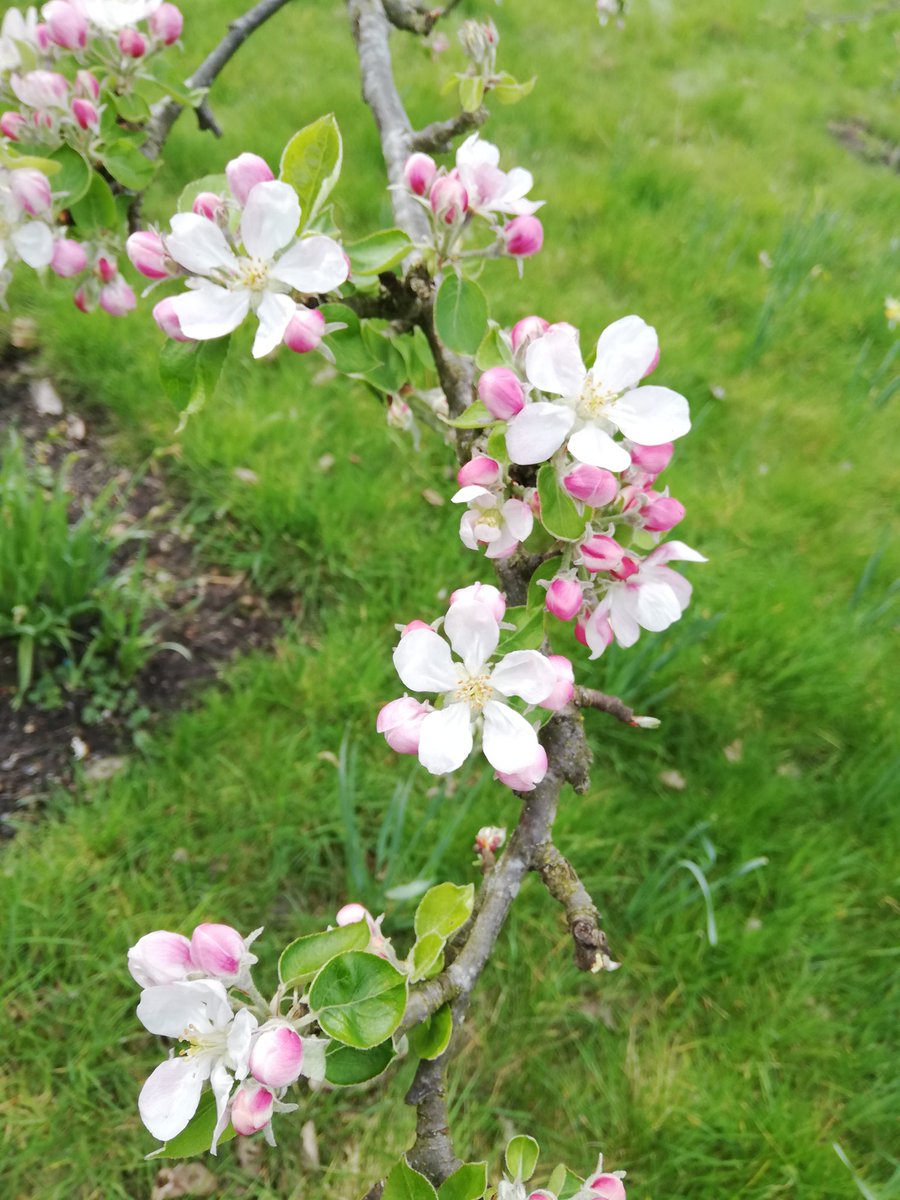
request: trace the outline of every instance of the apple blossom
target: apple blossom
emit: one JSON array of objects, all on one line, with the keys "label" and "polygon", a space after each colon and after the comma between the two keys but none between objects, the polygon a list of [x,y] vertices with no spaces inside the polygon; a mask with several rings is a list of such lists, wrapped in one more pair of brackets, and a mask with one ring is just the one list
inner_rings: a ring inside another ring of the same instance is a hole
[{"label": "apple blossom", "polygon": [[515,218],[506,225],[503,230],[506,252],[515,257],[523,258],[532,256],[541,250],[543,243],[543,228],[539,218],[532,216],[521,216]]},{"label": "apple blossom", "polygon": [[174,43],[181,35],[183,28],[183,15],[176,5],[166,2],[149,15],[148,24],[151,32],[166,45]]},{"label": "apple blossom", "polygon": [[99,306],[109,315],[119,317],[126,315],[136,307],[137,299],[131,286],[119,275],[117,278],[102,287],[99,294]]},{"label": "apple blossom", "polygon": [[675,498],[650,492],[648,502],[640,511],[643,527],[647,530],[653,532],[668,532],[683,520],[685,513],[684,505]]},{"label": "apple blossom", "polygon": [[51,41],[59,47],[72,51],[83,49],[87,43],[88,23],[84,14],[76,5],[64,0],[51,0],[42,8],[42,15],[46,24]]},{"label": "apple blossom", "polygon": [[187,342],[192,340],[183,333],[176,310],[173,298],[167,297],[157,303],[152,310],[152,316],[158,327],[170,338],[176,341]]},{"label": "apple blossom", "polygon": [[216,220],[220,213],[224,211],[225,203],[221,196],[211,192],[204,191],[197,194],[192,204],[192,211],[211,220]]},{"label": "apple blossom", "polygon": [[91,71],[84,69],[77,70],[75,81],[75,89],[76,93],[88,98],[95,100],[99,99],[100,95],[100,84],[96,77]]},{"label": "apple blossom", "polygon": [[117,33],[124,28],[132,26],[150,17],[161,6],[161,0],[78,0],[92,25],[105,33]]},{"label": "apple blossom", "polygon": [[59,73],[41,69],[31,71],[21,76],[14,73],[10,78],[10,87],[17,98],[25,105],[40,112],[66,107],[69,90],[69,83],[65,76]]},{"label": "apple blossom", "polygon": [[499,168],[500,151],[496,146],[486,141],[476,132],[469,136],[458,148],[456,154],[456,169],[459,180],[467,195],[469,209],[484,216],[500,214],[531,217],[544,203],[525,199],[533,184],[533,178],[530,172],[518,166],[506,173]]},{"label": "apple blossom", "polygon": [[604,469],[581,463],[576,465],[564,476],[562,483],[567,492],[576,499],[591,507],[604,507],[614,500],[618,492],[618,482],[612,473]]},{"label": "apple blossom", "polygon": [[248,1064],[250,1074],[260,1083],[269,1088],[276,1089],[288,1086],[300,1077],[303,1059],[303,1039],[287,1022],[272,1021],[258,1031],[253,1040]]},{"label": "apple blossom", "polygon": [[19,113],[12,111],[6,111],[0,117],[0,133],[14,141],[19,141],[23,129],[27,124],[26,119]]},{"label": "apple blossom", "polygon": [[502,474],[500,464],[496,459],[483,455],[477,455],[464,464],[457,472],[457,480],[461,487],[476,485],[486,488],[492,487],[498,484]]},{"label": "apple blossom", "polygon": [[191,953],[198,970],[230,984],[238,984],[247,980],[250,966],[258,961],[256,956],[249,952],[249,947],[263,930],[257,929],[245,939],[235,928],[224,924],[202,923],[195,928],[191,936]]},{"label": "apple blossom", "polygon": [[625,557],[625,550],[612,538],[606,535],[594,534],[580,545],[581,561],[588,571],[594,572],[605,571],[616,572],[621,570]]},{"label": "apple blossom", "polygon": [[125,28],[120,31],[117,41],[120,51],[128,57],[136,59],[142,58],[147,52],[147,41],[140,32],[133,28]]},{"label": "apple blossom", "polygon": [[408,158],[404,167],[404,177],[407,185],[414,194],[420,196],[426,196],[437,174],[437,165],[431,156],[421,152],[416,152]]},{"label": "apple blossom", "polygon": [[548,584],[545,604],[547,611],[562,621],[568,621],[574,618],[583,606],[584,596],[581,584],[574,578],[563,576],[557,576]]},{"label": "apple blossom", "polygon": [[105,255],[100,255],[97,260],[95,266],[96,272],[98,276],[103,283],[110,283],[118,276],[118,266],[116,260],[110,258]]},{"label": "apple blossom", "polygon": [[92,101],[77,96],[72,102],[71,109],[73,116],[81,129],[98,129],[100,121],[100,116],[98,110]]},{"label": "apple blossom", "polygon": [[245,1080],[236,1090],[231,1100],[230,1109],[231,1122],[238,1136],[248,1136],[260,1131],[270,1123],[274,1110],[275,1098],[270,1090],[253,1081]]},{"label": "apple blossom", "polygon": [[129,235],[125,245],[126,252],[132,264],[141,274],[150,279],[162,279],[170,277],[173,273],[174,265],[168,257],[160,235],[150,230],[142,230]]},{"label": "apple blossom", "polygon": [[[477,582],[466,587],[458,589],[451,593],[450,598],[451,605],[463,602],[469,602],[481,604],[485,606],[498,624],[502,622],[506,611],[506,600],[502,593],[494,585]],[[423,628],[432,628],[421,622],[414,622],[413,625]]]},{"label": "apple blossom", "polygon": [[260,156],[245,151],[226,165],[226,178],[231,192],[238,204],[245,205],[253,188],[259,183],[273,181],[275,177],[269,165]]},{"label": "apple blossom", "polygon": [[539,743],[533,757],[529,763],[517,771],[509,772],[497,771],[494,778],[516,792],[530,792],[544,779],[548,766],[547,753]]},{"label": "apple blossom", "polygon": [[525,404],[525,395],[523,386],[514,371],[505,367],[491,367],[479,377],[477,388],[478,394],[491,416],[499,420],[508,420],[522,410]]},{"label": "apple blossom", "polygon": [[432,211],[437,219],[447,225],[452,225],[463,218],[468,208],[468,195],[462,183],[457,179],[450,176],[441,176],[432,185],[429,198]]},{"label": "apple blossom", "polygon": [[137,983],[145,988],[173,983],[184,979],[197,970],[191,955],[191,941],[179,933],[161,930],[145,934],[128,951],[128,970]]},{"label": "apple blossom", "polygon": [[506,827],[496,827],[486,826],[479,829],[475,839],[474,848],[479,851],[488,851],[495,854],[504,844],[507,832]]},{"label": "apple blossom", "polygon": [[526,348],[528,344],[536,338],[541,336],[549,329],[549,323],[544,319],[536,315],[531,315],[519,320],[513,327],[510,334],[512,348],[515,354]]},{"label": "apple blossom", "polygon": [[88,263],[87,253],[79,242],[63,237],[54,242],[52,257],[49,264],[54,273],[61,278],[67,278],[75,276],[86,270]]},{"label": "apple blossom", "polygon": [[540,701],[540,706],[551,711],[559,711],[571,702],[574,695],[574,672],[570,660],[564,656],[556,655],[548,655],[547,660],[553,668],[556,674],[556,683],[552,690]]},{"label": "apple blossom", "polygon": [[298,305],[285,331],[283,342],[296,353],[306,353],[314,350],[319,346],[326,331],[326,321],[320,310],[307,308],[303,305]]},{"label": "apple blossom", "polygon": [[29,168],[21,168],[11,171],[9,178],[9,186],[14,198],[24,211],[33,216],[46,216],[51,209],[52,197],[49,180],[41,171]]},{"label": "apple blossom", "polygon": [[422,703],[411,697],[405,696],[388,703],[380,710],[376,723],[376,731],[383,734],[389,746],[396,752],[402,754],[417,754],[422,722],[429,712],[433,711],[431,705]]},{"label": "apple blossom", "polygon": [[452,498],[453,503],[468,503],[469,511],[463,514],[460,523],[460,538],[469,549],[476,550],[482,545],[486,546],[486,557],[493,559],[507,557],[531,534],[534,519],[529,506],[519,499],[503,499],[501,495],[475,484],[462,487]]}]

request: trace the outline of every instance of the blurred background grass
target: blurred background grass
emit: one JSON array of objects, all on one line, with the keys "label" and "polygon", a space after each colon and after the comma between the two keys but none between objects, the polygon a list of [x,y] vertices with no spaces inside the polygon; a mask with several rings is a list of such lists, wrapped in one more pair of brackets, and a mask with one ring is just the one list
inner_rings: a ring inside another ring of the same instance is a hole
[{"label": "blurred background grass", "polygon": [[[555,1160],[586,1170],[600,1147],[644,1200],[897,1195],[896,1114],[896,822],[890,819],[900,773],[896,728],[896,422],[884,296],[898,290],[897,175],[848,152],[827,126],[856,118],[896,146],[898,16],[852,0],[823,0],[819,11],[874,19],[824,22],[781,0],[636,0],[625,31],[598,30],[592,4],[512,0],[501,8],[460,5],[461,16],[489,10],[501,29],[501,65],[539,85],[522,107],[498,110],[486,130],[509,164],[529,165],[545,199],[546,247],[520,284],[504,264],[484,277],[496,317],[509,322],[530,311],[579,324],[589,341],[610,319],[635,311],[658,327],[664,352],[658,380],[689,395],[696,423],[668,475],[688,511],[683,537],[711,558],[691,571],[696,601],[679,626],[592,665],[579,660],[579,677],[663,718],[660,732],[643,735],[588,716],[596,760],[592,793],[563,803],[558,839],[599,901],[622,971],[601,979],[578,976],[558,913],[533,881],[527,885],[476,998],[450,1093],[460,1153],[494,1160],[509,1128],[531,1131]],[[54,800],[49,818],[3,850],[0,1114],[3,1196],[145,1200],[156,1172],[134,1100],[160,1049],[138,1026],[124,949],[150,927],[189,929],[200,918],[267,928],[260,965],[272,975],[279,942],[323,924],[366,870],[385,813],[409,772],[372,732],[375,706],[397,692],[390,661],[394,622],[439,613],[442,590],[487,573],[457,542],[454,510],[425,503],[423,488],[452,492],[448,454],[428,441],[417,455],[354,384],[313,381],[321,365],[286,357],[252,365],[242,347],[231,355],[223,391],[190,425],[164,467],[215,561],[249,571],[257,588],[298,590],[305,612],[272,653],[240,661],[194,711],[177,715],[121,777]],[[338,209],[348,239],[391,221],[377,141],[360,93],[342,4],[292,4],[247,46],[211,94],[226,136],[218,143],[182,118],[146,211],[163,220],[181,186],[248,147],[274,160],[294,128],[334,109],[346,140]],[[172,441],[176,418],[156,379],[160,338],[149,320],[80,316],[60,286],[42,291],[22,277],[12,303],[38,317],[47,365],[78,409],[112,415],[114,453],[135,464]],[[400,1102],[411,1064],[363,1095],[303,1095],[300,1118],[316,1123],[321,1166],[300,1155],[300,1119],[283,1119],[258,1175],[246,1175],[229,1145],[212,1165],[224,1197],[354,1197],[410,1140],[413,1116]],[[423,841],[404,838],[389,878],[474,878],[468,848],[480,823],[513,823],[516,802],[475,766],[441,794],[424,772],[413,773],[406,812],[410,836],[438,804]],[[447,107],[436,94],[445,66],[401,36],[394,43],[405,99],[420,124]],[[242,7],[233,0],[194,0],[187,9],[187,69]],[[678,858],[701,863],[712,886],[719,940],[709,945],[702,894]],[[344,737],[356,748],[353,780],[334,766]],[[353,805],[363,850],[348,844],[344,814]],[[393,905],[387,923],[402,934],[411,912]],[[759,855],[769,865],[741,876],[737,869]],[[863,1185],[834,1155],[840,1141]]]}]

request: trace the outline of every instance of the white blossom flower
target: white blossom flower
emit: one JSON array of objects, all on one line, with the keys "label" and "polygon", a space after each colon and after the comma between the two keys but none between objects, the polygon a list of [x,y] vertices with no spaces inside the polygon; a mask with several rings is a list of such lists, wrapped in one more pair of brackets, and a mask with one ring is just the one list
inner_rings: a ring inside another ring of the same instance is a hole
[{"label": "white blossom flower", "polygon": [[500,213],[516,216],[534,214],[544,202],[524,199],[533,186],[533,175],[524,168],[516,167],[507,172],[499,168],[500,151],[496,146],[482,139],[477,132],[469,136],[456,150],[456,167],[459,178],[467,193],[469,209],[483,214]]},{"label": "white blossom flower", "polygon": [[494,559],[509,556],[530,534],[533,527],[533,515],[528,505],[521,500],[513,499],[503,500],[502,496],[475,483],[462,487],[452,498],[453,503],[467,503],[470,509],[462,515],[460,526],[460,538],[469,549],[477,550],[481,544],[487,546],[486,557]]},{"label": "white blossom flower", "polygon": [[34,219],[26,212],[22,202],[10,186],[10,172],[0,168],[0,300],[3,294],[9,274],[7,267],[20,260],[37,270],[48,266],[53,256],[54,240],[50,226],[40,219]]},{"label": "white blossom flower", "polygon": [[618,431],[643,446],[656,446],[685,435],[691,427],[686,398],[668,388],[650,385],[638,388],[638,383],[654,366],[659,352],[656,330],[632,314],[605,328],[598,341],[595,363],[589,370],[584,365],[574,329],[556,326],[529,344],[525,358],[525,370],[529,383],[540,392],[557,397],[561,400],[530,402],[508,423],[507,446],[512,462],[532,465],[549,459],[568,438],[568,452],[581,463],[614,471],[626,470],[631,460],[627,449],[611,436]]},{"label": "white blossom flower", "polygon": [[237,253],[217,223],[197,213],[177,213],[171,220],[171,233],[164,237],[166,251],[190,276],[187,292],[171,299],[183,336],[200,341],[229,335],[253,310],[260,323],[251,352],[256,359],[270,353],[281,341],[297,309],[293,291],[308,295],[331,292],[348,278],[349,269],[340,244],[323,235],[296,238],[301,208],[295,191],[289,184],[275,180],[257,183],[249,192],[240,222]]},{"label": "white blossom flower", "polygon": [[35,46],[38,17],[36,8],[32,6],[23,12],[14,7],[7,10],[0,25],[0,72],[14,70],[22,64],[21,46]]},{"label": "white blossom flower", "polygon": [[105,32],[115,33],[124,28],[128,28],[147,18],[160,7],[162,0],[80,0],[80,6],[91,23],[97,28]]}]

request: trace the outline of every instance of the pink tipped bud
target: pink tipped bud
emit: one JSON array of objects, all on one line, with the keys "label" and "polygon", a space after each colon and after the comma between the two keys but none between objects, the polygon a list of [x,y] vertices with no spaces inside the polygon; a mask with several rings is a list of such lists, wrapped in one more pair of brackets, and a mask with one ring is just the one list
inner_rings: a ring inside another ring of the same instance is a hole
[{"label": "pink tipped bud", "polygon": [[430,705],[422,703],[410,697],[402,697],[387,704],[380,710],[376,723],[376,731],[383,734],[389,746],[396,752],[402,754],[414,754],[418,752],[422,721],[432,710]]},{"label": "pink tipped bud", "polygon": [[200,192],[195,198],[192,205],[192,210],[195,214],[203,216],[208,219],[215,221],[223,208],[224,202],[220,196],[211,192]]},{"label": "pink tipped bud", "polygon": [[568,621],[574,618],[582,607],[583,601],[583,591],[581,586],[576,580],[558,577],[548,586],[545,604],[547,610],[554,616],[563,621]]},{"label": "pink tipped bud", "polygon": [[614,475],[607,470],[579,463],[563,480],[563,485],[570,495],[591,507],[602,507],[608,504],[616,497],[618,490],[618,483]]},{"label": "pink tipped bud", "polygon": [[56,275],[62,278],[68,278],[78,275],[87,268],[88,262],[87,255],[81,243],[64,238],[55,241],[50,267]]},{"label": "pink tipped bud", "polygon": [[177,933],[161,930],[144,935],[128,951],[128,970],[137,983],[144,988],[169,984],[186,979],[189,973],[195,970],[191,955],[191,942],[185,937]]},{"label": "pink tipped bud", "polygon": [[270,1091],[251,1082],[245,1080],[234,1094],[231,1104],[231,1122],[237,1134],[241,1136],[249,1136],[264,1128],[271,1121],[274,1105],[274,1097]]},{"label": "pink tipped bud", "polygon": [[51,49],[53,42],[47,24],[42,22],[35,27],[34,32],[35,43],[41,51],[45,53]]},{"label": "pink tipped bud", "polygon": [[548,321],[536,315],[530,315],[517,322],[511,330],[511,339],[513,351],[517,353],[536,338],[542,336],[549,328]]},{"label": "pink tipped bud", "polygon": [[299,304],[288,325],[283,338],[284,343],[295,353],[305,353],[315,350],[320,344],[324,335],[326,323],[325,318],[320,310],[307,308]]},{"label": "pink tipped bud", "polygon": [[100,289],[99,300],[100,307],[110,316],[119,317],[125,316],[136,307],[137,299],[133,290],[123,278],[119,277],[113,282],[106,284]]},{"label": "pink tipped bud", "polygon": [[527,1200],[557,1200],[554,1194],[542,1189],[533,1192],[528,1195]]},{"label": "pink tipped bud", "polygon": [[31,168],[23,168],[11,171],[9,185],[15,199],[25,211],[34,216],[42,216],[49,212],[52,204],[52,198],[50,182],[42,172]]},{"label": "pink tipped bud", "polygon": [[661,473],[670,463],[674,449],[673,443],[669,442],[656,446],[644,446],[632,443],[627,444],[633,466],[655,477]]},{"label": "pink tipped bud", "polygon": [[291,1028],[283,1025],[261,1031],[254,1040],[249,1057],[249,1069],[252,1076],[267,1087],[277,1089],[293,1083],[300,1076],[303,1054],[302,1038]]},{"label": "pink tipped bud", "polygon": [[435,161],[426,153],[416,152],[407,159],[404,169],[404,175],[407,185],[413,193],[419,196],[423,196],[427,194],[437,174],[437,167]]},{"label": "pink tipped bud", "polygon": [[192,341],[182,331],[173,298],[167,297],[156,304],[152,311],[153,319],[164,334],[173,340],[183,342]]},{"label": "pink tipped bud", "polygon": [[118,46],[121,53],[127,57],[138,59],[145,55],[147,48],[147,41],[137,29],[125,28],[120,31],[118,37]]},{"label": "pink tipped bud", "polygon": [[643,510],[642,515],[644,528],[652,532],[668,532],[684,519],[685,513],[684,505],[673,497],[660,496],[652,500]]},{"label": "pink tipped bud", "polygon": [[92,310],[93,304],[86,288],[82,286],[75,290],[73,294],[73,302],[78,309],[83,313],[87,313]]},{"label": "pink tipped bud", "polygon": [[537,217],[529,215],[517,216],[505,226],[503,232],[507,253],[513,256],[521,258],[529,257],[539,252],[543,244],[543,226]]},{"label": "pink tipped bud", "polygon": [[401,637],[405,636],[409,633],[419,629],[426,629],[431,630],[433,627],[418,619],[414,619],[403,627]]},{"label": "pink tipped bud", "polygon": [[0,132],[9,139],[14,141],[18,141],[21,135],[22,130],[27,124],[26,119],[19,113],[12,111],[6,111],[0,117]]},{"label": "pink tipped bud", "polygon": [[274,175],[265,160],[254,154],[246,152],[226,164],[226,176],[229,188],[239,204],[243,206],[246,202],[252,189],[256,184],[273,180]]},{"label": "pink tipped bud", "polygon": [[569,659],[563,656],[553,655],[547,657],[548,663],[553,667],[556,674],[556,682],[550,692],[540,703],[541,707],[553,711],[558,711],[565,707],[572,700],[574,693],[574,674],[572,665]]},{"label": "pink tipped bud", "polygon": [[152,34],[159,39],[166,45],[174,43],[181,35],[183,27],[183,17],[181,12],[174,4],[164,3],[150,15],[148,23]]},{"label": "pink tipped bud", "polygon": [[234,980],[241,974],[244,963],[253,956],[248,956],[246,943],[238,931],[232,927],[222,924],[203,923],[195,928],[191,937],[191,949],[193,959],[198,969],[206,974],[222,980]]},{"label": "pink tipped bud", "polygon": [[488,851],[495,854],[504,844],[507,832],[506,828],[485,826],[478,830],[475,840],[474,847],[476,851]]},{"label": "pink tipped bud", "polygon": [[133,265],[141,274],[150,279],[162,279],[170,277],[173,273],[171,261],[167,256],[164,244],[159,234],[149,230],[132,233],[126,241],[126,252]]},{"label": "pink tipped bud", "polygon": [[42,10],[50,40],[57,46],[73,51],[83,49],[87,43],[88,25],[86,17],[76,6],[64,0],[50,0]]},{"label": "pink tipped bud", "polygon": [[473,458],[458,470],[457,479],[460,486],[477,485],[489,489],[499,482],[501,475],[501,468],[498,461],[490,457],[482,455]]},{"label": "pink tipped bud", "polygon": [[72,101],[71,110],[74,117],[79,126],[85,130],[99,128],[100,116],[95,104],[87,99],[78,97]]},{"label": "pink tipped bud", "polygon": [[539,744],[537,753],[532,763],[515,773],[496,772],[496,779],[516,792],[527,792],[533,790],[546,774],[548,763],[546,752]]},{"label": "pink tipped bud", "polygon": [[498,623],[502,621],[507,608],[505,596],[493,585],[477,582],[474,584],[454,591],[450,597],[450,604],[452,605],[462,602],[475,602],[485,605]]},{"label": "pink tipped bud", "polygon": [[110,283],[118,276],[118,269],[116,260],[102,256],[97,259],[95,267],[97,274],[103,283]]},{"label": "pink tipped bud", "polygon": [[336,916],[336,924],[340,927],[358,923],[364,920],[370,925],[370,929],[374,925],[374,921],[369,912],[362,904],[355,902],[351,902],[341,907]]},{"label": "pink tipped bud", "polygon": [[460,181],[450,176],[442,176],[433,183],[429,197],[432,210],[438,219],[448,225],[452,225],[463,218],[468,208],[468,193]]},{"label": "pink tipped bud", "polygon": [[589,1179],[586,1186],[593,1195],[594,1200],[626,1200],[626,1190],[622,1181],[617,1175],[601,1174]]},{"label": "pink tipped bud", "polygon": [[613,538],[600,534],[594,534],[580,546],[582,560],[586,568],[591,572],[604,571],[611,571],[620,568],[623,560],[624,550]]},{"label": "pink tipped bud", "polygon": [[100,83],[90,70],[82,69],[76,72],[75,91],[83,96],[96,100],[100,97]]},{"label": "pink tipped bud", "polygon": [[521,411],[525,404],[525,395],[523,386],[516,374],[509,367],[493,367],[482,373],[477,386],[479,396],[493,418],[500,420],[508,420]]}]

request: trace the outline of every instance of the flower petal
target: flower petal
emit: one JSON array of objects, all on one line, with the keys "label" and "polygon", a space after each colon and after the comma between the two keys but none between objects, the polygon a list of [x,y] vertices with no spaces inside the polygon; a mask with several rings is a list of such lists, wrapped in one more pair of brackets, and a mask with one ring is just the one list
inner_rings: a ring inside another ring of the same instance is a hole
[{"label": "flower petal", "polygon": [[236,1079],[241,1080],[246,1076],[248,1068],[252,1037],[258,1026],[257,1018],[249,1009],[243,1008],[236,1013],[227,1037],[228,1065],[233,1070]]},{"label": "flower petal", "polygon": [[454,689],[458,681],[458,671],[453,663],[448,643],[431,629],[414,629],[405,635],[393,652],[393,662],[403,684],[412,691],[435,693],[442,693]]},{"label": "flower petal", "polygon": [[526,376],[533,386],[544,392],[573,398],[579,394],[587,373],[583,363],[579,345],[574,333],[563,329],[552,329],[529,345],[526,354]]},{"label": "flower petal", "polygon": [[631,462],[630,453],[619,443],[615,442],[609,434],[595,425],[589,424],[570,437],[568,445],[569,452],[582,463],[616,472],[627,469]]},{"label": "flower petal", "polygon": [[654,565],[659,565],[671,561],[708,562],[707,558],[680,540],[673,540],[661,544],[649,553],[645,561]]},{"label": "flower petal", "polygon": [[472,484],[463,487],[458,490],[450,500],[454,503],[469,503],[477,498],[486,498],[492,502],[488,505],[483,504],[478,507],[496,507],[496,499],[491,491],[477,484]]},{"label": "flower petal", "polygon": [[138,1104],[141,1120],[152,1135],[162,1141],[169,1141],[186,1127],[197,1110],[204,1080],[208,1076],[209,1059],[189,1057],[176,1057],[160,1064],[147,1079],[140,1093]]},{"label": "flower petal", "polygon": [[230,1017],[230,1008],[223,985],[216,980],[180,982],[148,988],[143,991],[137,1009],[137,1017],[150,1033],[173,1038],[181,1038],[188,1026],[193,1025],[200,1030],[208,1030],[219,1024],[223,1024],[222,1017]]},{"label": "flower petal", "polygon": [[[296,305],[290,297],[282,293],[265,292],[256,310],[259,324],[252,349],[252,356],[258,359],[268,354],[280,344],[296,310]],[[265,185],[259,184],[255,190],[260,187]]]},{"label": "flower petal", "polygon": [[294,189],[289,183],[273,180],[258,183],[251,189],[241,217],[240,234],[244,246],[249,255],[268,261],[272,259],[278,251],[288,245],[295,236],[300,222],[300,202]]},{"label": "flower petal", "polygon": [[248,314],[250,305],[250,292],[243,290],[234,291],[212,284],[204,284],[200,287],[171,298],[171,307],[177,317],[181,331],[186,337],[198,340],[212,339],[227,335],[240,325]]},{"label": "flower petal", "polygon": [[[467,599],[450,604],[444,623],[444,630],[457,656],[461,658],[467,671],[473,674],[480,673],[495,650],[499,641],[499,624],[487,605],[474,600]],[[478,536],[477,525],[474,531]]]},{"label": "flower petal", "polygon": [[213,1155],[217,1154],[218,1141],[228,1124],[229,1119],[228,1102],[234,1083],[223,1062],[221,1060],[214,1063],[210,1075],[211,1086],[216,1102],[217,1118],[211,1138],[210,1151]]},{"label": "flower petal", "polygon": [[608,616],[609,622],[618,643],[623,647],[628,648],[636,643],[640,635],[640,626],[635,616],[636,600],[635,589],[623,584],[611,588],[608,594],[609,611]]},{"label": "flower petal", "polygon": [[503,521],[508,530],[517,542],[525,541],[532,531],[534,519],[531,509],[525,502],[511,498],[505,502],[502,507]]},{"label": "flower petal", "polygon": [[441,710],[431,713],[422,721],[418,755],[420,761],[430,773],[437,775],[445,774],[457,769],[468,758],[473,744],[471,710],[467,703],[454,703]]},{"label": "flower petal", "polygon": [[236,270],[237,261],[221,229],[207,218],[195,213],[178,213],[171,218],[171,233],[163,237],[167,254],[187,270],[203,276],[218,268]]},{"label": "flower petal", "polygon": [[603,332],[598,340],[595,363],[591,371],[591,376],[603,390],[616,393],[635,387],[650,367],[658,352],[658,341],[656,330],[636,315],[629,315],[609,325]]},{"label": "flower petal", "polygon": [[518,696],[530,704],[537,704],[547,697],[554,688],[557,682],[555,670],[543,654],[534,650],[523,650],[509,653],[502,658],[492,673],[491,680],[494,687],[505,696]]},{"label": "flower petal", "polygon": [[691,427],[688,402],[684,397],[668,388],[652,385],[646,385],[625,394],[610,407],[609,415],[625,436],[643,446],[655,446],[670,442],[688,433]]},{"label": "flower petal", "polygon": [[681,617],[682,609],[675,592],[666,582],[643,582],[638,589],[636,612],[636,617],[641,626],[651,632],[659,632],[666,629]]},{"label": "flower petal", "polygon": [[485,704],[483,743],[484,754],[496,771],[509,774],[524,770],[535,761],[539,744],[535,730],[524,717],[502,702],[493,700]]},{"label": "flower petal", "polygon": [[271,270],[271,276],[306,294],[326,293],[332,291],[347,280],[349,273],[348,264],[340,245],[332,239],[321,234],[299,239],[282,254]]},{"label": "flower petal", "polygon": [[575,414],[567,406],[543,401],[526,405],[509,423],[506,436],[507,450],[513,462],[522,465],[536,464],[548,460],[562,444],[575,422]]},{"label": "flower petal", "polygon": [[49,264],[53,255],[54,241],[50,228],[41,221],[31,221],[13,231],[10,238],[20,258],[32,269],[41,269]]}]

